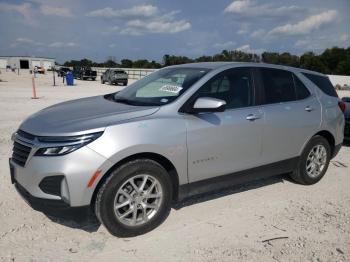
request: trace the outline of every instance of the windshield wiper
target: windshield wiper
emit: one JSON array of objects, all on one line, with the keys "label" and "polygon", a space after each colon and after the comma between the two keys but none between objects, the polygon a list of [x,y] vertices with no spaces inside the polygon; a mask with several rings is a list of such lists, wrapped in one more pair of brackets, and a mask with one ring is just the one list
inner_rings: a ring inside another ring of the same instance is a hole
[{"label": "windshield wiper", "polygon": [[122,103],[135,106],[159,106],[159,104],[157,103],[148,102],[144,101],[133,100],[118,96],[114,96],[113,99],[116,102]]},{"label": "windshield wiper", "polygon": [[114,100],[116,102],[122,103],[126,104],[133,105],[133,101],[130,100],[125,98],[118,97],[114,97],[113,101]]}]

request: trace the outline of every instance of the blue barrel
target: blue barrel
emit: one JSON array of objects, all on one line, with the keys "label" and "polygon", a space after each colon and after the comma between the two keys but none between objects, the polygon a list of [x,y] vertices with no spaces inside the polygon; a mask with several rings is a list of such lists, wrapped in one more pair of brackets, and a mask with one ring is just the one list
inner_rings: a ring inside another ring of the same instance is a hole
[{"label": "blue barrel", "polygon": [[67,72],[65,78],[66,76],[66,82],[68,86],[73,86],[74,84],[74,80],[73,73],[71,72]]}]

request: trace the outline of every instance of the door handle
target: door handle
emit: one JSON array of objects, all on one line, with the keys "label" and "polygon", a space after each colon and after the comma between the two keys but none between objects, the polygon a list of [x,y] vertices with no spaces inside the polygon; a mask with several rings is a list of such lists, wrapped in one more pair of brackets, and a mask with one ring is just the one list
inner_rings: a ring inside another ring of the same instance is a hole
[{"label": "door handle", "polygon": [[246,116],[246,120],[253,121],[261,118],[260,117],[260,116],[254,114],[250,114]]},{"label": "door handle", "polygon": [[310,112],[314,110],[315,109],[309,106],[306,106],[305,109],[305,111]]}]

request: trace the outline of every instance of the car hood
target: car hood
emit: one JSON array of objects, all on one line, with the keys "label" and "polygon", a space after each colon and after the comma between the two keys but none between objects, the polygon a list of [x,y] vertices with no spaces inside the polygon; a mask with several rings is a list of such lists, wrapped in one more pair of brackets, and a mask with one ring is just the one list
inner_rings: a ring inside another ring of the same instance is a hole
[{"label": "car hood", "polygon": [[57,136],[74,135],[85,132],[104,128],[122,121],[146,116],[155,113],[160,107],[136,106],[119,103],[106,99],[104,96],[96,96],[94,97],[84,98],[65,102],[54,105],[44,109],[30,116],[20,125],[20,129],[31,134],[39,136]]}]

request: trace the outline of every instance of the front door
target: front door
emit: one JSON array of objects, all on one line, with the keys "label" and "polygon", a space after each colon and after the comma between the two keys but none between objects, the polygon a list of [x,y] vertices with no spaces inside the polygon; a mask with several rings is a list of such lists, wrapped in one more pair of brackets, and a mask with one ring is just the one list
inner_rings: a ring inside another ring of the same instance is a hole
[{"label": "front door", "polygon": [[227,104],[224,112],[189,114],[185,115],[187,127],[188,167],[189,182],[197,181],[227,174],[258,166],[260,164],[261,152],[261,145],[262,129],[264,117],[259,107],[255,106],[255,92],[252,79],[252,72],[250,68],[233,68],[220,73],[205,84],[199,90],[195,95],[197,97],[212,97],[225,100]]}]

